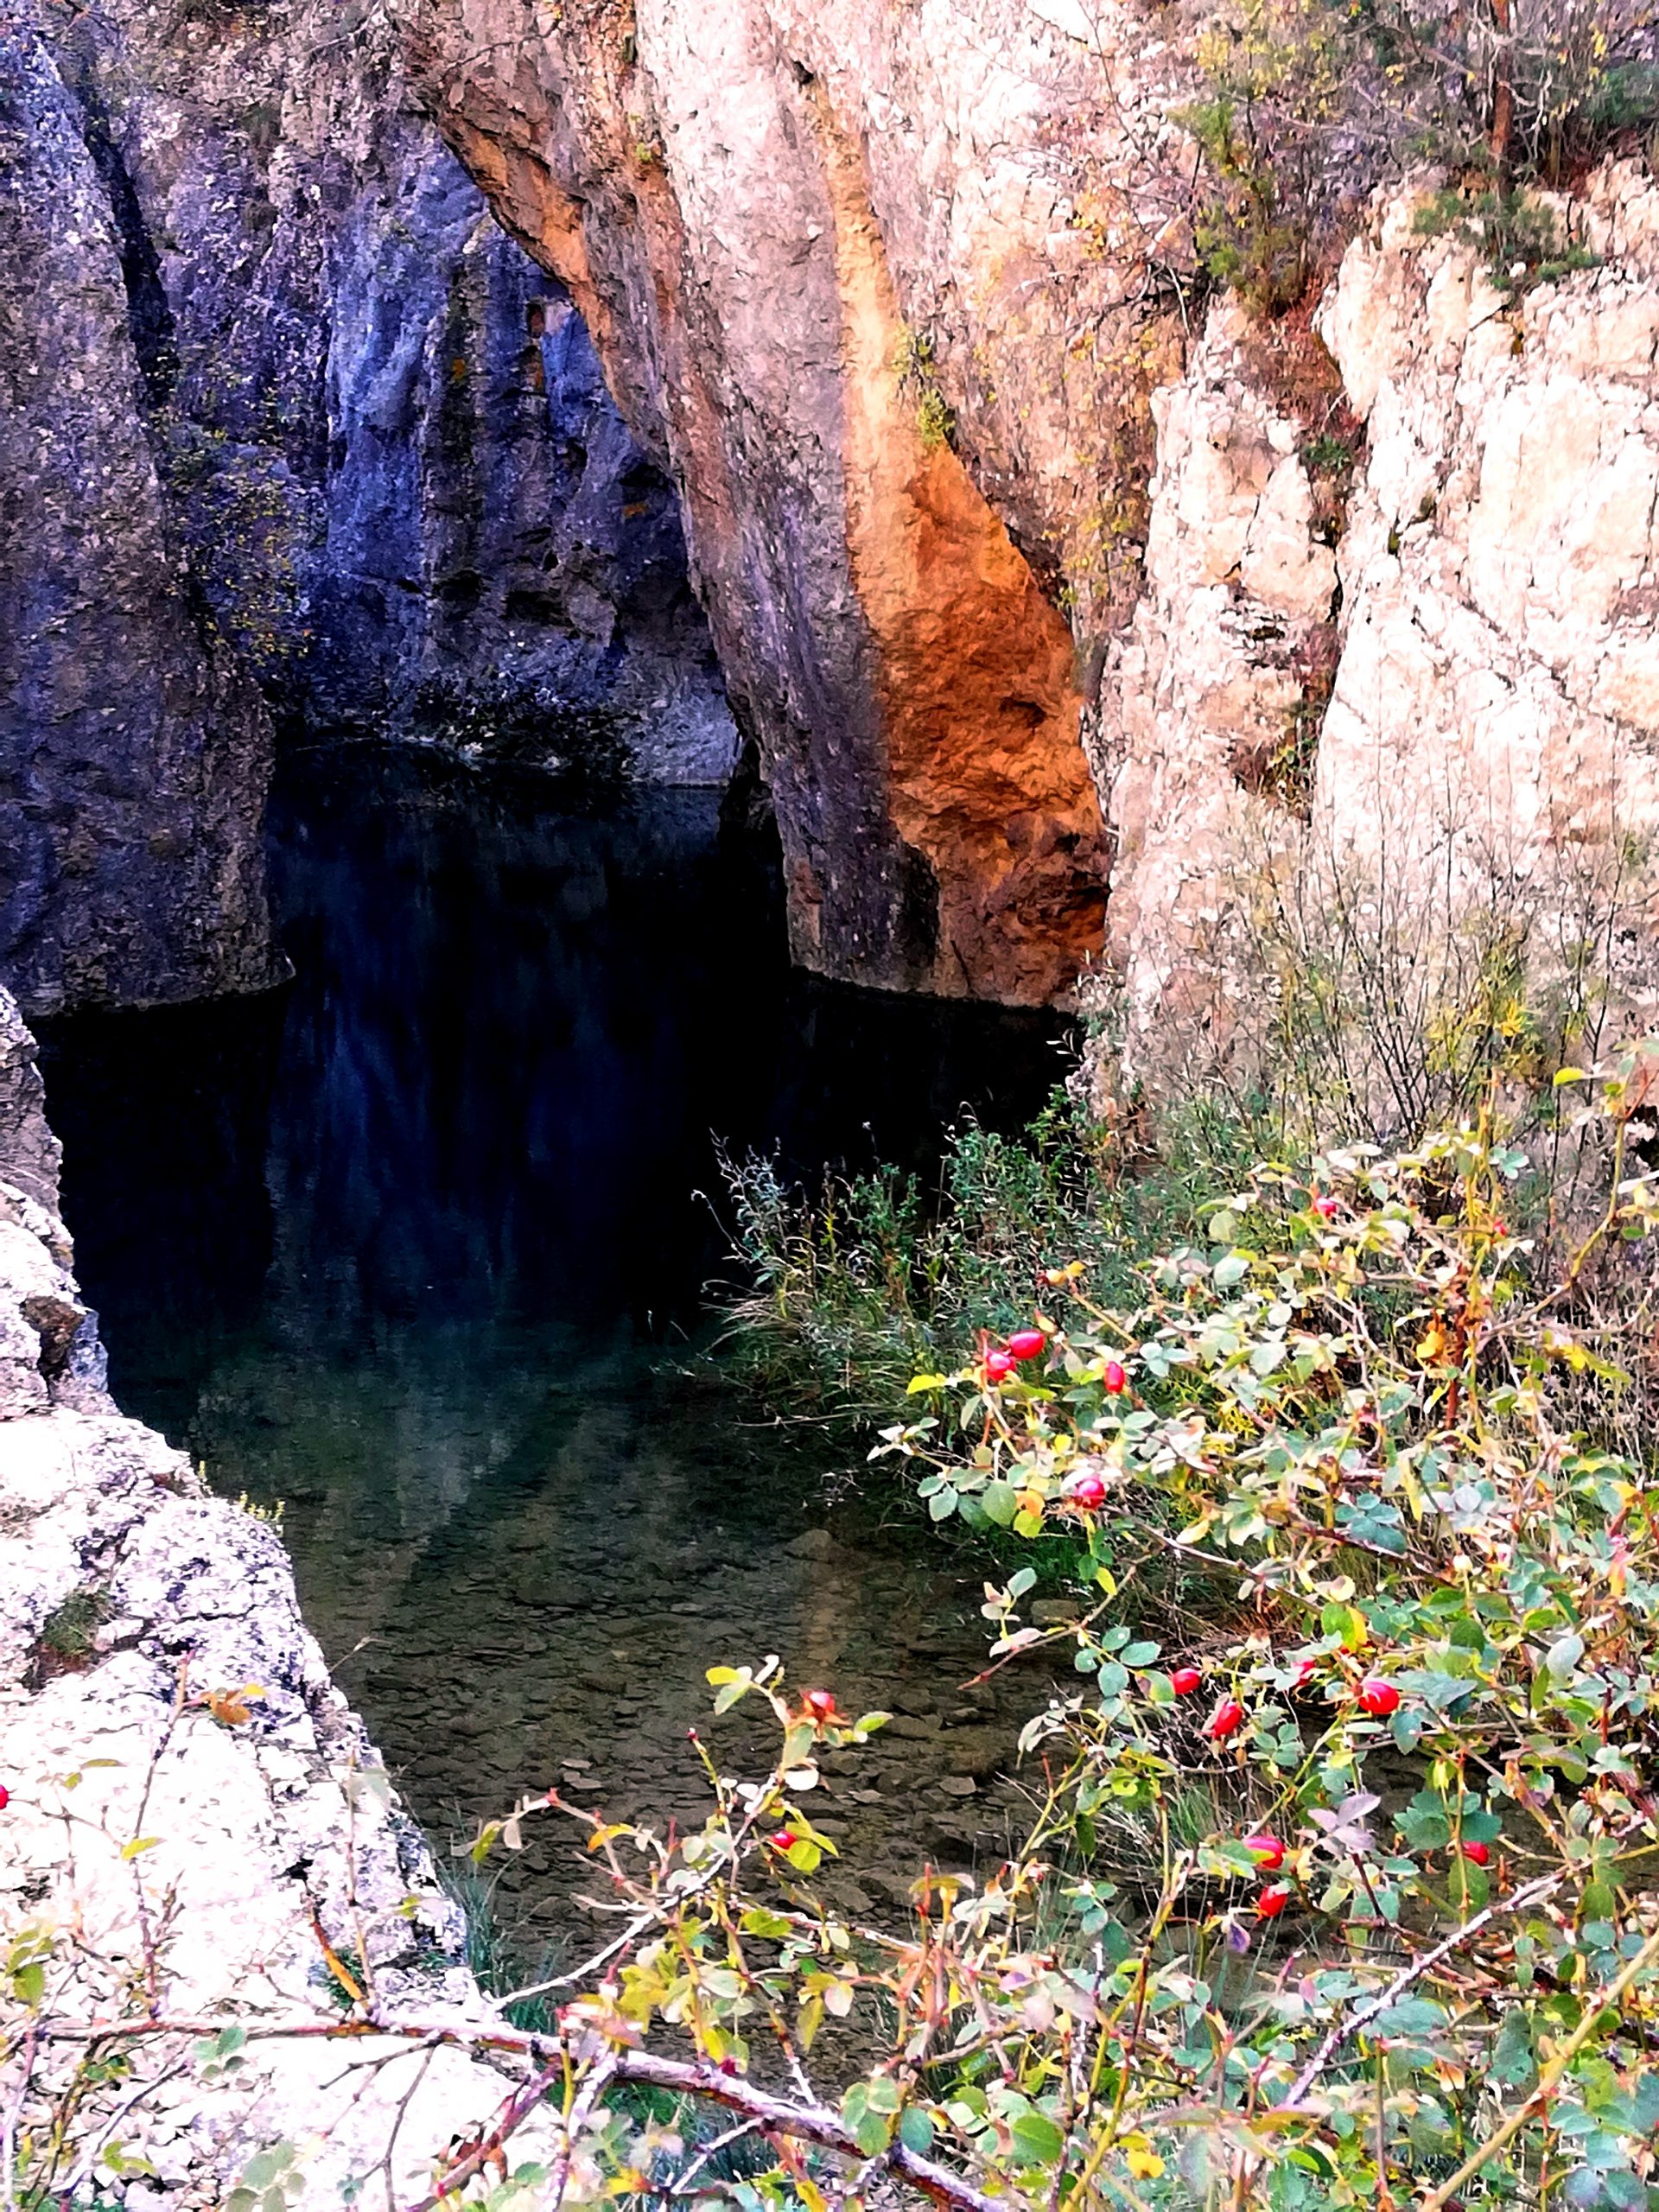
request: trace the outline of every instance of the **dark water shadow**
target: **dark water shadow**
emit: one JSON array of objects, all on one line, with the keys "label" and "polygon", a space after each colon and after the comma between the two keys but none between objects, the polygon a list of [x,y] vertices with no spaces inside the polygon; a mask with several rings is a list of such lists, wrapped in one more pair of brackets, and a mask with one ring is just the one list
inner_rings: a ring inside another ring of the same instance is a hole
[{"label": "dark water shadow", "polygon": [[[842,1548],[811,1536],[822,1456],[746,1424],[746,1408],[662,1357],[705,1326],[700,1287],[722,1258],[710,1136],[771,1150],[807,1179],[830,1163],[932,1167],[945,1126],[966,1109],[1003,1128],[1027,1119],[1063,1069],[1064,1021],[836,989],[789,969],[774,871],[721,831],[715,794],[639,792],[610,811],[563,811],[544,781],[474,775],[424,755],[364,750],[290,761],[270,818],[275,900],[295,982],[261,1000],[53,1024],[43,1054],[82,1281],[101,1313],[120,1402],[201,1457],[221,1490],[283,1505],[307,1615],[426,1820],[464,1823],[574,1758],[626,1809],[685,1819],[698,1802],[683,1732],[703,1702],[706,1664],[775,1649],[853,1699],[912,1707],[845,1806],[869,1866],[897,1866],[915,1847],[970,1849],[987,1750],[985,1700],[953,1710],[931,1685],[978,1660],[976,1611],[946,1561],[903,1547]],[[552,1859],[540,1845],[511,1869],[525,1911],[543,1929],[567,1924]]]}]

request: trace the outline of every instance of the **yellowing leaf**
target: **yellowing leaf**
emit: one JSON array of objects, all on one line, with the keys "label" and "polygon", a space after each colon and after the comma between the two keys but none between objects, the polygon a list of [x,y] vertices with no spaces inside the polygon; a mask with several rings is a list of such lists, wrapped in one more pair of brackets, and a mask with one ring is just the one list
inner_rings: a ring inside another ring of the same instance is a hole
[{"label": "yellowing leaf", "polygon": [[1135,2133],[1123,2139],[1129,2174],[1137,2178],[1157,2178],[1165,2172],[1165,2161],[1152,2147],[1148,2139],[1144,2134]]},{"label": "yellowing leaf", "polygon": [[247,1683],[236,1689],[222,1689],[207,1692],[205,1701],[212,1716],[223,1726],[232,1727],[242,1726],[252,1718],[251,1700],[263,1700],[266,1694],[257,1683]]}]

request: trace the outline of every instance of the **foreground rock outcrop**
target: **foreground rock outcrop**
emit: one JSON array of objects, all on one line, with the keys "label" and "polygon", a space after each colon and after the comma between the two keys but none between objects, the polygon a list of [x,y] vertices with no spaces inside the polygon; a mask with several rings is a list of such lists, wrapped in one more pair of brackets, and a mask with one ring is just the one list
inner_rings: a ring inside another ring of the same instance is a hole
[{"label": "foreground rock outcrop", "polygon": [[[401,2053],[377,2071],[347,2063],[388,2054],[391,2044],[259,2040],[262,2025],[326,2014],[341,1971],[372,1988],[383,2020],[410,2012],[464,2030],[491,2019],[466,1967],[461,1916],[439,1891],[425,1847],[299,1616],[289,1565],[275,1528],[209,1493],[187,1459],[118,1410],[104,1391],[94,1327],[69,1274],[70,1246],[54,1211],[55,1158],[28,1035],[0,992],[0,1774],[10,1796],[0,1814],[0,1947],[14,1967],[39,1954],[55,2020],[132,2018],[135,2003],[159,2016],[254,2031],[232,2064],[175,2066],[134,2045],[131,2076],[83,2082],[77,2139],[95,2149],[105,2105],[113,2140],[132,2163],[99,2175],[137,2212],[219,2202],[257,2151],[286,2143],[310,2189],[359,2185],[387,2155],[393,2202],[416,2202],[429,2189],[434,2156],[490,2118],[508,2088],[487,2065],[454,2048]],[[65,2044],[60,2080],[71,2081],[79,2055]],[[13,2115],[19,2081],[0,2078]],[[36,2063],[26,2043],[12,2063]]]}]

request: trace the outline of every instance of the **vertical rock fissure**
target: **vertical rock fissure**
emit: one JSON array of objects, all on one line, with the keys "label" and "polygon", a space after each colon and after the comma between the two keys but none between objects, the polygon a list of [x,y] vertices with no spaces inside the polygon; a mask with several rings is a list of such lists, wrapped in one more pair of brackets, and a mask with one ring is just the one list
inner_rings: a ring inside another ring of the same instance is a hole
[{"label": "vertical rock fissure", "polygon": [[66,82],[79,109],[80,135],[107,200],[112,239],[127,302],[127,322],[146,400],[152,413],[158,412],[173,399],[178,385],[180,362],[176,327],[165,289],[159,256],[147,226],[131,175],[114,137],[108,107],[94,83],[86,53],[71,47],[65,54],[71,65]]}]

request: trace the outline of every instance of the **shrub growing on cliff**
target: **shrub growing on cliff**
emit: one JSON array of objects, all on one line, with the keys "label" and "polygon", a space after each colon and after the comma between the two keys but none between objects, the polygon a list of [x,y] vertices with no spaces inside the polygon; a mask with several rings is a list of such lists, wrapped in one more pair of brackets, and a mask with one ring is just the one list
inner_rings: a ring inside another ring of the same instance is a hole
[{"label": "shrub growing on cliff", "polygon": [[1192,227],[1198,260],[1209,276],[1269,313],[1298,301],[1355,196],[1386,175],[1428,161],[1476,179],[1513,226],[1530,205],[1519,188],[1531,181],[1557,186],[1608,150],[1636,144],[1659,123],[1659,32],[1642,0],[1478,0],[1472,7],[1434,0],[1230,0],[1200,32],[1193,54],[1205,91],[1174,115],[1196,141],[1202,163]]}]

